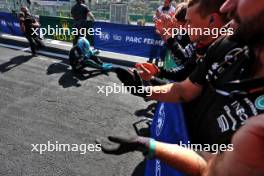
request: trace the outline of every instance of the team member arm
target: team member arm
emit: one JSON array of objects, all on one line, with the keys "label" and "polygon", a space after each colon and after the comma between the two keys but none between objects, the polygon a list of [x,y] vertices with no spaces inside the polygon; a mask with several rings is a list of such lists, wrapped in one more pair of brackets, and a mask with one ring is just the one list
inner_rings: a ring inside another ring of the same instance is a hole
[{"label": "team member arm", "polygon": [[153,139],[138,136],[130,138],[124,137],[108,137],[109,141],[120,145],[113,147],[102,144],[101,141],[96,141],[102,145],[102,151],[107,154],[120,155],[128,152],[137,151],[146,152],[159,159],[176,169],[191,176],[221,176],[226,175],[235,176],[239,175],[240,176],[259,176],[264,175],[264,120],[263,122],[264,115],[258,117],[252,118],[235,134],[232,141],[234,151],[227,151],[221,154],[214,155],[206,152],[194,152],[194,151],[180,146],[176,144],[169,144],[152,140]]},{"label": "team member arm", "polygon": [[87,14],[87,16],[91,18],[92,21],[95,21],[95,18],[92,12],[90,10]]},{"label": "team member arm", "polygon": [[[196,68],[189,77],[185,80],[181,82],[178,82],[160,86],[154,86],[144,87],[144,84],[142,84],[142,81],[137,71],[134,71],[133,74],[129,73],[130,72],[121,68],[115,70],[117,76],[122,83],[126,86],[132,86],[137,88],[137,90],[141,90],[141,91],[131,92],[134,95],[141,97],[147,97],[147,98],[159,101],[166,102],[187,102],[192,100],[201,94],[203,87],[206,83],[206,76],[208,68],[207,64],[204,60],[204,59],[200,62],[196,64],[198,64]],[[142,90],[142,86],[144,88],[142,93],[141,94]]]},{"label": "team member arm", "polygon": [[171,38],[167,39],[167,46],[170,50],[172,52],[173,56],[181,60],[182,61],[186,61],[188,59],[188,55],[186,50],[185,52],[185,48],[183,48],[175,38],[169,37]]},{"label": "team member arm", "polygon": [[168,70],[161,68],[159,74],[157,76],[160,78],[165,78],[169,80],[177,81],[177,82],[185,80],[195,68],[196,67],[196,63],[195,58],[193,58],[186,61],[180,66],[176,68],[173,68]]},{"label": "team member arm", "polygon": [[161,86],[155,86],[150,88],[151,92],[149,98],[155,100],[166,102],[182,102],[180,101],[186,102],[190,101],[197,97],[197,96],[201,94],[204,85],[206,85],[206,75],[208,71],[209,66],[207,57],[205,57],[205,58],[199,61],[195,69],[186,80],[183,81]]},{"label": "team member arm", "polygon": [[[172,167],[182,172],[191,176],[202,176],[208,166],[205,158],[211,158],[211,154],[203,152],[199,154],[189,149],[180,146],[176,144],[171,144],[155,141],[149,138],[137,136],[135,137],[115,137],[111,136],[107,138],[110,142],[104,143],[97,139],[97,143],[101,144],[103,152],[107,154],[117,155],[121,155],[129,152],[136,151],[140,151],[152,157],[158,158]],[[113,143],[119,144],[117,146]],[[154,143],[154,148],[152,147]]]},{"label": "team member arm", "polygon": [[74,11],[72,7],[71,12],[71,16],[73,19],[77,19],[76,18],[74,15],[73,11]]},{"label": "team member arm", "polygon": [[25,17],[21,17],[19,18],[20,22],[19,20],[20,24],[20,28],[23,33],[25,32],[24,18]]},{"label": "team member arm", "polygon": [[147,98],[154,100],[165,102],[187,102],[192,100],[198,96],[201,92],[202,90],[202,86],[197,85],[191,82],[190,79],[187,78],[187,79],[181,82],[177,83],[178,82],[160,86],[156,86],[150,87],[150,92],[151,90],[150,96]]},{"label": "team member arm", "polygon": [[37,20],[34,19],[34,23],[31,25],[35,28],[41,27],[40,26],[40,25]]},{"label": "team member arm", "polygon": [[232,140],[234,150],[229,152],[225,152],[222,156],[215,157],[210,163],[210,167],[208,167],[208,176],[236,175],[243,176],[249,176],[247,175],[255,176],[259,176],[264,175],[264,120],[263,122],[264,115],[259,115],[261,116],[254,117],[247,121],[245,125],[235,134]]},{"label": "team member arm", "polygon": [[246,176],[250,175],[257,176],[264,175],[264,120],[263,122],[264,114],[256,117],[251,118],[233,137],[232,142],[234,149],[233,151],[227,151],[221,154],[214,155],[209,153],[203,152],[199,152],[199,154],[191,150],[181,147],[177,145],[156,142],[155,156],[178,170],[190,175],[213,176],[233,175]]},{"label": "team member arm", "polygon": [[160,18],[161,14],[157,8],[155,15],[153,16],[153,20],[154,22]]},{"label": "team member arm", "polygon": [[202,90],[202,85],[204,84],[195,84],[188,78],[182,82],[178,82],[160,86],[144,86],[144,85],[140,76],[137,70],[134,70],[131,74],[131,72],[125,69],[121,68],[116,68],[115,71],[116,74],[119,79],[124,85],[128,87],[131,86],[136,88],[136,91],[132,91],[131,93],[136,96],[143,97],[147,97],[145,98],[166,102],[182,102],[180,101],[186,102],[190,101],[197,97],[201,92]]},{"label": "team member arm", "polygon": [[182,172],[191,176],[202,176],[202,175],[205,171],[207,167],[207,162],[202,156],[195,152],[189,149],[187,149],[176,144],[169,144],[160,142],[156,142],[155,149],[155,157],[161,160],[176,169]]}]

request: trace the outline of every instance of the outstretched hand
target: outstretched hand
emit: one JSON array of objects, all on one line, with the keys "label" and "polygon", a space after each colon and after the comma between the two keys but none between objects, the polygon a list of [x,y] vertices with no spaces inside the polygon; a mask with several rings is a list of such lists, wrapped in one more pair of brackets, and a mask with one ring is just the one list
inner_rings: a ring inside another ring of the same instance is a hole
[{"label": "outstretched hand", "polygon": [[143,84],[143,82],[139,74],[136,69],[132,71],[122,68],[115,68],[115,72],[120,81],[126,86],[135,87],[135,91],[129,92],[132,94],[136,96],[142,97],[146,97],[147,96],[149,92],[147,90],[147,86],[146,88]]},{"label": "outstretched hand", "polygon": [[159,68],[154,64],[149,63],[145,63],[141,64],[139,63],[134,66],[137,68],[137,69],[139,73],[141,78],[146,81],[149,81],[160,72]]},{"label": "outstretched hand", "polygon": [[[136,136],[132,137],[127,137],[113,136],[109,136],[108,139],[112,144],[102,144],[102,141],[98,139],[97,138],[96,143],[101,144],[102,150],[103,152],[107,154],[120,155],[131,152],[136,151],[146,152],[147,151],[147,147],[149,144],[149,138]],[[112,145],[114,144],[119,144],[117,145]]]}]

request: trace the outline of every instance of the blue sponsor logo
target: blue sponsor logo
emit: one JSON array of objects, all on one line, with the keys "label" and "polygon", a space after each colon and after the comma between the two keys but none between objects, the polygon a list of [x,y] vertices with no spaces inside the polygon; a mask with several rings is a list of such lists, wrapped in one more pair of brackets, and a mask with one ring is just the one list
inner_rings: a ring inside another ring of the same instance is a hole
[{"label": "blue sponsor logo", "polygon": [[260,96],[255,100],[255,104],[256,108],[260,110],[264,110],[264,95],[261,96]]},{"label": "blue sponsor logo", "polygon": [[158,115],[158,118],[156,126],[156,134],[158,137],[161,133],[164,125],[165,120],[165,116],[164,105],[163,103],[160,107]]}]

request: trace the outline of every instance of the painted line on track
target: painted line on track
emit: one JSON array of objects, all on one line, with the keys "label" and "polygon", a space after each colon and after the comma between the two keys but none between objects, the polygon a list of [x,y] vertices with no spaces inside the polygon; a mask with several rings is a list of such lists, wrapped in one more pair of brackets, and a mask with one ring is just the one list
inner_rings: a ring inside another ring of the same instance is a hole
[{"label": "painted line on track", "polygon": [[[68,59],[68,56],[66,55],[54,53],[46,51],[38,51],[39,54],[43,54],[49,56],[57,57],[65,59]],[[11,45],[7,44],[4,44],[0,43],[0,46],[4,47],[18,50],[26,52],[29,52],[30,50],[31,49],[27,48]]]}]

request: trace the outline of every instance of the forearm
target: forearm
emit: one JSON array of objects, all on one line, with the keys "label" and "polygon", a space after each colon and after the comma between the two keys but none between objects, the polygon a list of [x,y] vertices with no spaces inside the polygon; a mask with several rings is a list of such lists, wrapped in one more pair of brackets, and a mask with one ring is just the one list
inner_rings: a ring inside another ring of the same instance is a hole
[{"label": "forearm", "polygon": [[174,57],[179,58],[177,59],[183,60],[183,61],[187,59],[186,56],[185,50],[182,47],[177,41],[177,40],[173,38],[169,38],[167,41],[167,45],[168,47],[171,51]]},{"label": "forearm", "polygon": [[201,176],[204,171],[205,171],[207,164],[207,162],[199,155],[195,152],[175,144],[169,144],[158,142],[156,142],[155,149],[155,157],[161,160],[169,165],[174,168],[182,172],[191,176]]},{"label": "forearm", "polygon": [[92,14],[91,17],[92,21],[95,21],[95,18]]},{"label": "forearm", "polygon": [[32,24],[32,26],[37,28],[41,26],[38,24],[40,23],[36,22]]},{"label": "forearm", "polygon": [[173,81],[177,81],[177,82],[185,80],[190,74],[191,73],[190,69],[186,68],[183,67],[185,66],[181,66],[181,67],[173,69],[168,70],[162,69],[160,71],[160,75],[159,73],[158,77],[163,78],[165,78]]},{"label": "forearm", "polygon": [[149,99],[151,99],[164,102],[188,102],[192,100],[197,97],[201,93],[202,89],[202,86],[197,86],[199,85],[193,84],[188,78],[178,83],[176,82],[174,83],[161,86],[158,86],[150,87],[150,94]]},{"label": "forearm", "polygon": [[153,79],[152,77],[150,81],[151,85],[156,86],[165,85],[169,83],[169,81],[161,79],[157,77],[153,77]]},{"label": "forearm", "polygon": [[[156,158],[166,163],[177,170],[182,172],[191,176],[208,176],[204,174],[207,172],[207,161],[201,156],[205,156],[203,154],[199,154],[187,148],[182,147],[176,144],[170,144],[156,141],[152,139],[145,137],[138,136],[134,137],[118,137],[108,136],[108,140],[112,143],[119,144],[118,146],[114,145],[106,145],[102,144],[102,151],[107,154],[121,155],[130,152],[137,151],[142,152],[152,158]],[[97,143],[101,144],[101,141],[97,139]],[[209,155],[211,154],[206,154]]]},{"label": "forearm", "polygon": [[24,24],[22,24],[21,23],[20,28],[23,33],[25,32],[25,28]]},{"label": "forearm", "polygon": [[178,102],[185,101],[184,96],[184,90],[181,85],[180,83],[173,83],[169,84],[160,86],[154,86],[150,88],[151,92],[151,96],[149,96],[149,99],[165,102]]},{"label": "forearm", "polygon": [[191,59],[187,61],[182,65],[180,66],[179,67],[168,70],[166,70],[161,68],[160,70],[160,74],[158,75],[160,78],[164,78],[175,81],[179,82],[185,80],[192,72],[195,68],[197,64],[196,63],[194,59]]},{"label": "forearm", "polygon": [[95,21],[95,19],[94,15],[90,12],[89,11],[88,16],[92,19],[90,20]]}]

